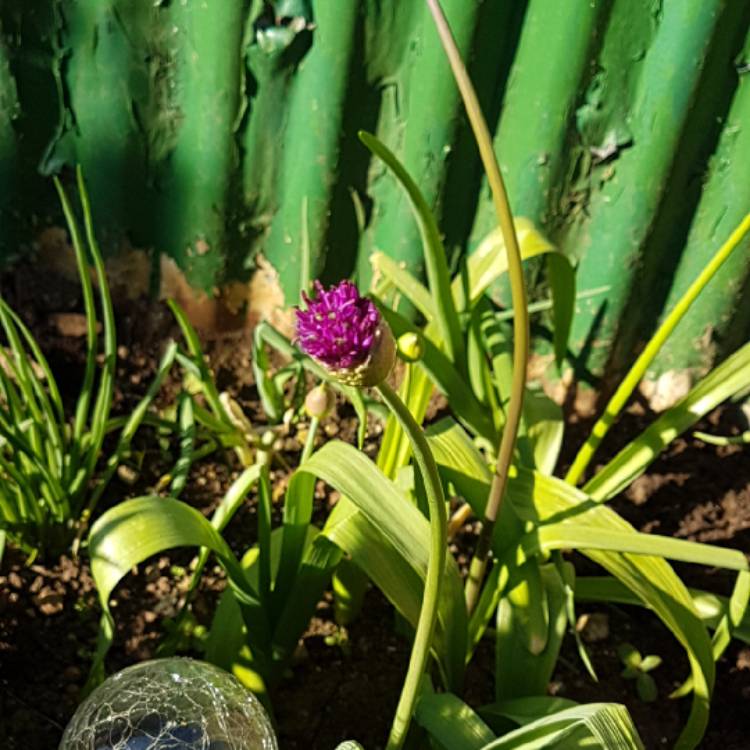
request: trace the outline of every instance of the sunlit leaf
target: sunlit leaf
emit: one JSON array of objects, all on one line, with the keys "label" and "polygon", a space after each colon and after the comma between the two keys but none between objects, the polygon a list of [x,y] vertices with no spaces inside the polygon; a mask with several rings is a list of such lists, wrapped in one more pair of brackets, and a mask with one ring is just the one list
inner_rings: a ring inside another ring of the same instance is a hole
[{"label": "sunlit leaf", "polygon": [[462,370],[464,365],[464,346],[458,317],[451,292],[450,279],[446,254],[435,218],[419,188],[394,154],[376,136],[361,130],[358,137],[370,151],[383,161],[392,172],[407,195],[422,236],[424,251],[423,255],[430,293],[434,297],[435,323],[439,327],[446,352],[453,363]]},{"label": "sunlit leaf", "polygon": [[[638,598],[635,594],[616,579],[608,576],[585,576],[577,578],[576,583],[575,595],[577,600],[584,601],[606,602],[639,606],[647,606],[647,603]],[[696,610],[706,626],[715,630],[730,611],[728,598],[704,591],[690,588],[689,592],[692,598]],[[750,614],[746,611],[740,620],[733,628],[733,636],[750,645]]]},{"label": "sunlit leaf", "polygon": [[95,680],[101,676],[103,661],[112,639],[113,623],[109,608],[109,601],[116,586],[134,567],[155,554],[178,547],[204,547],[215,553],[226,570],[235,593],[243,606],[243,614],[248,625],[252,642],[267,648],[270,642],[270,627],[256,593],[249,584],[240,565],[217,529],[196,510],[178,500],[153,496],[146,496],[122,502],[108,511],[93,525],[89,538],[89,549],[92,573],[95,580],[103,613],[100,638],[92,672]]},{"label": "sunlit leaf", "polygon": [[436,693],[424,691],[418,703],[415,715],[416,721],[427,730],[434,740],[445,750],[479,750],[495,739],[493,732],[473,710],[456,696],[450,693]]},{"label": "sunlit leaf", "polygon": [[[471,427],[472,431],[494,442],[495,434],[490,416],[478,401],[466,382],[444,353],[437,348],[429,339],[423,339],[424,353],[417,366],[424,368],[434,384],[448,399],[454,412]],[[381,307],[381,312],[397,337],[406,332],[418,330],[397,312]]]},{"label": "sunlit leaf", "polygon": [[384,253],[375,251],[369,258],[374,271],[381,274],[407,298],[422,315],[427,323],[435,322],[437,315],[435,301],[427,288],[409,271]]},{"label": "sunlit leaf", "polygon": [[[548,259],[548,275],[552,294],[554,346],[556,360],[559,366],[565,356],[576,298],[575,275],[574,270],[568,258],[554,247],[536,228],[532,221],[517,216],[514,220],[521,256],[524,260],[545,254]],[[452,288],[459,310],[471,309],[484,292],[503,274],[507,272],[507,257],[502,232],[497,228],[488,234],[468,259],[465,278],[454,279]],[[468,301],[465,293],[468,288]]]},{"label": "sunlit leaf", "polygon": [[[564,541],[558,537],[559,545],[575,548],[577,543],[591,546],[579,550],[617,577],[660,617],[686,650],[692,673],[694,691],[691,712],[677,746],[681,748],[692,748],[701,740],[708,718],[708,708],[714,680],[714,664],[710,640],[686,588],[665,560],[654,555],[655,547],[648,544],[648,535],[639,535],[629,524],[610,509],[595,502],[584,493],[561,480],[518,468],[509,483],[506,500],[519,518],[539,526],[539,533],[552,535],[543,544],[548,548],[555,547],[554,531],[543,532],[544,524],[557,523],[570,527],[557,529],[561,534],[570,534]],[[451,480],[472,506],[477,516],[482,514],[489,489],[487,469],[478,469],[482,459],[478,453],[472,462],[465,459],[472,446],[459,426],[450,420],[444,420],[430,428],[429,437],[431,448],[442,471],[448,471]],[[719,559],[731,568],[740,565],[737,553],[725,550],[678,547],[671,546],[669,551],[679,557],[712,564]],[[498,524],[494,551],[499,560],[514,561],[517,551],[508,547],[508,536],[503,536],[502,524]],[[621,545],[642,555],[602,548],[611,537],[613,546]],[[587,526],[584,538],[576,538],[576,527]]]},{"label": "sunlit leaf", "polygon": [[[340,492],[348,501],[340,501],[324,527],[323,534],[348,554],[383,591],[404,616],[415,626],[420,611],[429,554],[430,529],[428,520],[366,456],[348,444],[332,441],[323,446],[298,471],[320,478]],[[462,586],[455,563],[449,555],[442,587],[435,643],[435,649],[444,678],[451,685],[460,684],[466,649],[466,611]]]},{"label": "sunlit leaf", "polygon": [[747,387],[750,382],[750,342],[732,355],[696,385],[684,399],[666,411],[639,436],[625,447],[584,485],[585,492],[594,499],[604,501],[616,495],[626,487],[650,465],[667,445],[725,400]]},{"label": "sunlit leaf", "polygon": [[554,748],[564,748],[572,750],[576,748],[596,748],[600,750],[611,750],[615,748],[623,750],[641,750],[643,745],[630,716],[625,707],[617,704],[591,703],[565,709],[527,724],[484,746],[482,750],[548,750]]}]

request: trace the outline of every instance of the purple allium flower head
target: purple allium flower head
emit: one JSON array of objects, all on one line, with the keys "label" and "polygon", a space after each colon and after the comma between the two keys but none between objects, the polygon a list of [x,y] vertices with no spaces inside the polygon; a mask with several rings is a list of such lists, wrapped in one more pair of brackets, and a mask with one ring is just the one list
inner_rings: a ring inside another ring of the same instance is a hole
[{"label": "purple allium flower head", "polygon": [[331,369],[350,369],[364,362],[370,353],[381,316],[371,300],[361,296],[353,283],[346,281],[325,290],[320,282],[315,281],[316,298],[312,299],[303,291],[302,296],[307,309],[296,309],[298,343],[304,351]]},{"label": "purple allium flower head", "polygon": [[317,280],[314,285],[315,297],[311,298],[303,291],[302,297],[306,307],[296,309],[296,340],[304,351],[322,364],[341,380],[354,385],[372,385],[383,380],[393,364],[394,350],[393,337],[374,303],[369,299],[360,295],[355,285],[349,281],[343,281],[327,290]]}]

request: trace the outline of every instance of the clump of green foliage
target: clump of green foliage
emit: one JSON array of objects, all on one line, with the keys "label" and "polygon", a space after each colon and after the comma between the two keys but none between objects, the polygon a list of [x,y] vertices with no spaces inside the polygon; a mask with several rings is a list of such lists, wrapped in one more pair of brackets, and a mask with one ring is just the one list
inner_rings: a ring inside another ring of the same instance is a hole
[{"label": "clump of green foliage", "polygon": [[[117,346],[114,315],[102,257],[94,234],[88,195],[79,169],[77,182],[84,222],[83,233],[61,181],[55,181],[72,240],[82,293],[86,320],[86,359],[82,386],[70,419],[51,368],[30,330],[4,300],[0,299],[0,322],[8,345],[0,351],[0,552],[5,537],[31,555],[61,553],[82,534],[99,501],[120,464],[174,360],[176,345],[168,345],[147,393],[126,418],[110,419],[113,396]],[[102,317],[103,341],[100,349],[95,293],[88,264],[93,263]],[[100,461],[105,438],[115,433],[114,446],[106,460]]]}]

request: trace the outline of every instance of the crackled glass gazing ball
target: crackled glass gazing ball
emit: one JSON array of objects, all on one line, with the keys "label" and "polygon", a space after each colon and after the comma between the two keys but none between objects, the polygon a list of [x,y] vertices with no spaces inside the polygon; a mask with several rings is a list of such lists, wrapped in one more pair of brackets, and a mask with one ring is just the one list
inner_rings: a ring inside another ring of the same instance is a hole
[{"label": "crackled glass gazing ball", "polygon": [[277,743],[268,718],[260,702],[230,674],[210,664],[185,658],[169,658],[145,662],[125,669],[110,677],[81,704],[65,731],[59,750],[277,750]]}]

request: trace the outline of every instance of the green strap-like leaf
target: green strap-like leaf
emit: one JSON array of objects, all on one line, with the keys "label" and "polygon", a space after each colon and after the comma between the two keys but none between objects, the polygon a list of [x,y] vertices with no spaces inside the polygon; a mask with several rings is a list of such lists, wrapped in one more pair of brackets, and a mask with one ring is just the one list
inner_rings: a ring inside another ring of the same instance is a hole
[{"label": "green strap-like leaf", "polygon": [[252,369],[257,389],[266,415],[271,423],[279,423],[283,416],[284,404],[283,391],[270,374],[270,364],[263,337],[262,323],[255,327],[253,334]]},{"label": "green strap-like leaf", "polygon": [[[303,542],[304,551],[300,568],[290,589],[283,593],[283,608],[277,621],[273,624],[272,661],[262,676],[261,685],[256,658],[247,645],[245,636],[247,629],[243,622],[241,609],[231,591],[225,592],[215,613],[206,646],[206,659],[234,673],[255,692],[266,686],[273,687],[282,677],[306,628],[330,580],[332,572],[342,557],[342,551],[320,533],[318,529],[311,525]],[[256,545],[244,554],[242,564],[250,585],[255,588],[261,588],[261,549]],[[277,576],[281,552],[282,528],[277,528],[271,533],[266,552],[270,558],[272,579]]]},{"label": "green strap-like leaf", "polygon": [[[401,427],[394,415],[389,410],[377,458],[377,464],[384,474],[391,479],[395,479],[399,469],[407,465],[411,454],[411,445],[408,437]],[[399,396],[404,402],[417,423],[422,424],[434,387],[424,368],[420,367],[415,364],[406,364],[404,371],[404,377],[399,387]]]},{"label": "green strap-like leaf", "polygon": [[179,433],[179,456],[171,473],[170,496],[178,498],[186,484],[188,475],[194,458],[196,429],[194,402],[192,396],[186,392],[182,392],[179,397],[178,405]]},{"label": "green strap-like leaf", "polygon": [[81,285],[86,319],[87,341],[87,350],[86,363],[83,382],[76,406],[73,433],[75,441],[82,440],[88,416],[92,395],[95,375],[97,348],[97,335],[96,328],[97,322],[93,288],[89,272],[88,261],[82,235],[72,207],[65,190],[56,176],[54,181],[61,203],[73,244],[78,272]]},{"label": "green strap-like leaf", "polygon": [[[575,594],[576,600],[625,604],[636,606],[648,606],[618,580],[609,576],[586,576],[576,578]],[[730,613],[730,603],[728,598],[698,589],[689,588],[689,592],[693,600],[695,608],[705,625],[715,630]],[[733,636],[750,645],[750,613],[746,612],[734,626]]]},{"label": "green strap-like leaf", "polygon": [[[615,551],[604,551],[588,548],[580,551],[621,580],[649,605],[686,649],[696,687],[690,716],[676,746],[682,748],[695,747],[705,731],[714,678],[714,666],[708,634],[694,609],[690,595],[682,582],[663,557]],[[631,537],[622,543],[627,549],[638,543],[638,533],[622,518],[605,506],[596,504],[583,493],[572,494],[568,490],[573,488],[561,480],[521,470],[509,487],[509,496],[516,511],[521,518],[536,518],[543,521],[569,516],[572,529],[579,523],[592,526],[592,534],[601,538],[622,533]],[[579,514],[577,510],[583,504],[587,511]]]},{"label": "green strap-like leaf", "polygon": [[103,613],[99,641],[92,668],[93,683],[103,676],[103,661],[113,637],[113,621],[109,608],[111,595],[120,580],[136,566],[151,556],[170,549],[183,546],[204,547],[214,552],[226,570],[231,584],[241,603],[251,642],[257,646],[260,653],[267,652],[270,645],[270,629],[256,592],[249,584],[240,565],[217,529],[196,510],[178,500],[153,496],[147,496],[126,501],[109,510],[93,525],[89,538],[89,549],[92,573],[95,579]]},{"label": "green strap-like leaf", "polygon": [[750,342],[738,350],[696,385],[684,399],[666,411],[639,436],[618,453],[612,460],[584,485],[584,491],[592,498],[602,501],[612,498],[626,487],[648,467],[667,445],[697,422],[706,414],[727,399],[746,388],[750,382]]},{"label": "green strap-like leaf", "polygon": [[228,418],[220,401],[219,394],[204,355],[197,332],[190,322],[185,313],[175,300],[169,299],[167,303],[181,329],[189,352],[198,371],[203,393],[215,417],[226,422]]},{"label": "green strap-like leaf", "polygon": [[273,615],[275,619],[284,603],[288,592],[296,577],[301,563],[304,549],[303,544],[312,519],[314,489],[315,485],[315,474],[303,470],[306,463],[294,473],[290,480],[285,497],[283,525],[283,533],[279,567],[275,585]]},{"label": "green strap-like leaf", "polygon": [[[478,714],[456,696],[449,693],[438,694],[425,691],[417,707],[416,721],[424,727],[439,746],[448,750],[550,750],[554,748],[574,748],[584,747],[600,750],[641,750],[643,746],[631,718],[623,705],[596,703],[578,706],[563,702],[558,699],[532,698],[503,702],[487,707],[489,716],[506,716],[522,726],[497,738]],[[529,719],[536,713],[540,718]]]},{"label": "green strap-like leaf", "polygon": [[[375,252],[369,258],[374,271],[378,272],[413,304],[425,319],[427,323],[436,323],[437,311],[434,299],[425,285],[420,282],[415,276],[387,255],[381,252]],[[433,326],[437,331],[437,325]]]},{"label": "green strap-like leaf", "polygon": [[553,340],[556,364],[560,367],[567,353],[567,346],[575,310],[576,298],[576,284],[575,271],[569,259],[561,253],[556,252],[547,254],[548,278],[552,294],[553,310]]},{"label": "green strap-like leaf", "polygon": [[581,514],[573,513],[567,521],[557,524],[543,525],[527,535],[520,543],[526,556],[533,556],[542,551],[551,551],[557,549],[608,550],[644,555],[654,555],[673,560],[739,571],[748,571],[748,564],[745,555],[741,551],[659,535],[639,533],[632,529],[623,530],[609,529],[606,535],[602,535],[602,524],[587,525],[588,515],[585,511]]},{"label": "green strap-like leaf", "polygon": [[630,716],[624,706],[608,703],[592,703],[573,707],[551,714],[521,727],[485,745],[481,750],[549,750],[553,748],[574,748],[585,747],[600,750],[642,750],[643,745]]},{"label": "green strap-like leaf", "polygon": [[451,284],[445,251],[435,218],[419,188],[397,158],[376,136],[360,130],[359,135],[360,139],[369,150],[383,161],[392,172],[408,196],[421,233],[424,247],[424,259],[430,293],[434,299],[436,314],[435,319],[440,331],[449,358],[462,371],[464,367],[464,345],[458,316],[451,291]]},{"label": "green strap-like leaf", "polygon": [[[681,748],[694,748],[705,731],[714,678],[714,664],[710,639],[686,588],[666,561],[657,555],[582,548],[581,551],[616,577],[658,615],[684,647],[688,656],[695,688],[690,716],[677,744]],[[628,548],[642,542],[637,532],[617,514],[561,480],[519,468],[509,484],[507,497],[517,517],[536,525],[570,521],[572,535],[576,524],[586,524],[591,530],[591,534],[603,539],[610,535],[625,534],[627,538],[621,538]],[[430,444],[438,464],[448,475],[459,491],[471,504],[476,514],[481,515],[489,487],[487,468],[482,465],[482,459],[462,429],[450,420],[443,420],[430,430]],[[508,538],[508,531],[499,523],[495,541],[495,554],[502,560],[510,555],[513,540]],[[473,449],[475,456],[469,459]]]},{"label": "green strap-like leaf", "polygon": [[[347,553],[383,591],[404,616],[414,625],[418,620],[429,553],[430,528],[428,520],[364,454],[343,442],[333,441],[321,447],[298,471],[318,477],[339,491],[348,501],[339,503],[324,527],[323,534]],[[463,588],[454,562],[449,555],[442,590],[436,636],[435,650],[444,678],[450,686],[460,684],[465,659],[467,627]]]},{"label": "green strap-like leaf", "polygon": [[[515,217],[514,222],[521,255],[524,260],[544,254],[548,260],[548,275],[552,295],[554,348],[556,360],[559,366],[565,356],[575,305],[576,293],[575,272],[568,258],[554,247],[536,228],[531,221],[522,217]],[[468,259],[465,279],[459,278],[453,280],[452,289],[459,310],[472,309],[478,299],[500,276],[507,272],[507,255],[501,230],[497,228],[486,237]],[[464,289],[468,289],[468,302],[465,301],[466,293]]]},{"label": "green strap-like leaf", "polygon": [[274,623],[273,642],[274,655],[280,660],[281,665],[286,666],[287,660],[291,658],[302,634],[305,630],[326,588],[330,583],[331,576],[342,556],[342,550],[322,534],[317,534],[317,529],[312,526],[307,538],[312,538],[311,543],[306,546],[300,567],[291,588],[287,591],[280,614]]},{"label": "green strap-like leaf", "polygon": [[[563,582],[556,565],[552,564],[540,565],[540,559],[531,559],[514,572],[515,581],[510,582],[497,610],[496,627],[496,668],[495,695],[497,700],[543,694],[551,678],[559,656],[559,651],[567,626],[567,615]],[[525,579],[534,566],[538,571]]]},{"label": "green strap-like leaf", "polygon": [[415,719],[446,750],[480,750],[495,739],[495,735],[480,717],[465,703],[452,693],[437,693],[425,691],[417,704]]},{"label": "green strap-like leaf", "polygon": [[84,510],[84,518],[91,516],[100,498],[129,448],[135,434],[144,419],[151,404],[158,394],[162,384],[173,364],[177,351],[177,346],[175,342],[170,342],[165,351],[153,380],[149,386],[147,392],[129,415],[121,431],[115,448],[109,457],[103,470],[88,498]]},{"label": "green strap-like leaf", "polygon": [[[418,365],[424,368],[436,386],[448,399],[454,412],[464,420],[475,433],[484,437],[492,442],[496,442],[496,437],[491,417],[476,398],[467,383],[445,354],[428,339],[424,337],[423,342],[424,351]],[[383,316],[397,338],[406,332],[415,332],[418,330],[402,316],[395,311],[379,306]]]},{"label": "green strap-like leaf", "polygon": [[518,726],[523,726],[537,720],[554,714],[577,705],[575,701],[559,697],[539,695],[500,701],[480,707],[477,711],[482,717],[497,733],[502,734],[495,728],[499,722],[506,726],[509,721]]},{"label": "green strap-like leaf", "polygon": [[[500,229],[496,228],[485,237],[474,252],[469,256],[466,266],[466,278],[457,278],[453,280],[452,287],[454,298],[464,301],[464,290],[468,289],[468,299],[458,307],[462,310],[469,310],[488,288],[508,270],[508,259],[504,241]],[[558,252],[552,244],[538,231],[530,220],[522,217],[515,217],[514,222],[522,257],[524,260],[544,254]]]},{"label": "green strap-like leaf", "polygon": [[[100,373],[98,390],[94,404],[90,425],[91,441],[90,448],[84,462],[86,476],[93,476],[105,436],[107,423],[113,400],[116,359],[116,330],[114,312],[103,259],[94,231],[90,203],[80,164],[76,171],[78,191],[84,220],[84,226],[89,250],[97,278],[103,326],[103,362]],[[89,318],[94,314],[87,309],[87,325],[91,325]],[[86,489],[82,483],[80,488],[82,492]],[[83,273],[81,279],[83,284]]]},{"label": "green strap-like leaf", "polygon": [[0,307],[8,318],[17,328],[27,345],[34,359],[41,369],[44,376],[44,384],[35,378],[35,383],[38,389],[37,393],[40,399],[48,400],[53,410],[52,421],[56,422],[55,427],[65,424],[66,418],[61,396],[55,379],[47,360],[30,330],[4,300],[0,299]]}]

